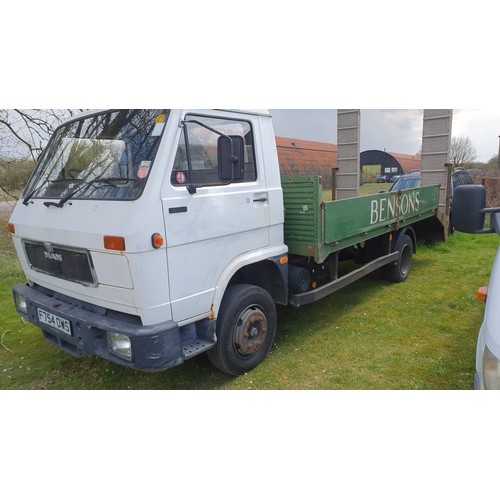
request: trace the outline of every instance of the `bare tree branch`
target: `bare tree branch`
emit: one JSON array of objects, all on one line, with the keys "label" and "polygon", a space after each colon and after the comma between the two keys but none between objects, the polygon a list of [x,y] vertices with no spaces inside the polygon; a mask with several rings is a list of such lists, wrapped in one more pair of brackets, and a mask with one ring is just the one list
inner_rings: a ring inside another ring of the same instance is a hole
[{"label": "bare tree branch", "polygon": [[450,159],[455,169],[456,168],[468,168],[472,167],[477,158],[477,152],[471,140],[467,137],[459,136],[461,137],[453,137],[451,142]]},{"label": "bare tree branch", "polygon": [[31,163],[36,161],[56,127],[64,120],[83,110],[84,109],[32,109],[28,110],[16,109],[0,110],[0,191],[11,197],[18,198],[14,193],[19,192],[19,185],[13,186],[13,178],[18,183],[23,181],[27,183],[26,171],[29,175],[29,158]]},{"label": "bare tree branch", "polygon": [[2,119],[0,119],[0,124],[5,126],[12,134],[17,140],[31,149],[32,145],[20,135],[19,134],[14,128],[11,123],[8,122]]}]

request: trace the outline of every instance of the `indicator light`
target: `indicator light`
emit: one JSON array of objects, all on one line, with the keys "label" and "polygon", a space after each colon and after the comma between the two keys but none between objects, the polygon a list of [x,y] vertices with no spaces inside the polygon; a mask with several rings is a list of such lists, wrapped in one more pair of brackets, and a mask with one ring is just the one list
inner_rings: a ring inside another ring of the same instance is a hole
[{"label": "indicator light", "polygon": [[156,249],[157,249],[161,248],[164,244],[164,238],[161,234],[157,233],[154,233],[152,236],[152,246]]},{"label": "indicator light", "polygon": [[14,224],[10,223],[8,223],[8,230],[10,234],[15,234],[15,228]]},{"label": "indicator light", "polygon": [[125,251],[125,240],[123,237],[115,236],[104,236],[104,248],[109,249],[107,250]]}]

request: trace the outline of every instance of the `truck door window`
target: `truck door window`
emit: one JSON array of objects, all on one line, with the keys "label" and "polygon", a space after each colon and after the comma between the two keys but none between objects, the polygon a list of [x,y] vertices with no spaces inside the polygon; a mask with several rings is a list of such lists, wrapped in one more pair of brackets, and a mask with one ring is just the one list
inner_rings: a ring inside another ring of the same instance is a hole
[{"label": "truck door window", "polygon": [[202,186],[227,184],[227,179],[222,178],[218,163],[218,147],[220,135],[196,123],[188,122],[194,120],[201,122],[227,136],[233,137],[237,136],[242,138],[244,143],[244,166],[243,175],[235,176],[232,182],[251,182],[256,180],[256,168],[254,159],[253,138],[251,123],[244,121],[186,115],[186,122],[178,146],[171,178],[172,184],[176,186],[191,184]]}]

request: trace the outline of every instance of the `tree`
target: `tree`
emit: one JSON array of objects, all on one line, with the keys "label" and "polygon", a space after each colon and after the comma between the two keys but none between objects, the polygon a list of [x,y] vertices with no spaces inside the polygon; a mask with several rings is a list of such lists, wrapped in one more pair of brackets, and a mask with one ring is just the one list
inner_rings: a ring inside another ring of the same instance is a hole
[{"label": "tree", "polygon": [[83,110],[69,109],[35,109],[27,110],[15,109],[5,110],[0,110],[0,156],[9,158],[22,159],[30,158],[36,161],[37,158],[42,151],[50,136],[58,125],[66,119]]},{"label": "tree", "polygon": [[494,155],[488,162],[488,166],[495,169],[500,169],[500,166],[499,159],[498,155]]},{"label": "tree", "polygon": [[477,157],[477,152],[471,140],[467,137],[459,136],[461,137],[453,137],[451,141],[450,160],[454,168],[471,168]]},{"label": "tree", "polygon": [[5,193],[12,197],[17,198],[16,193],[20,186],[10,181],[16,179],[18,184],[23,184],[27,181],[30,171],[54,130],[64,120],[83,110],[69,109],[32,109],[28,110],[14,109],[0,109],[0,191]]}]

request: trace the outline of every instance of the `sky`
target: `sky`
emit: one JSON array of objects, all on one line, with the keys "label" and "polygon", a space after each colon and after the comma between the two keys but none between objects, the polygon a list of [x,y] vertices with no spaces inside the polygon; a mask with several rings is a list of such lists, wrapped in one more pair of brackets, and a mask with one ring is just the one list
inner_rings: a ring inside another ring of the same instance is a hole
[{"label": "sky", "polygon": [[[421,149],[423,110],[419,109],[361,109],[361,130],[360,134],[361,146],[361,151],[376,149],[408,154],[415,154]],[[271,109],[276,136],[280,136],[324,142],[336,143],[337,109]],[[476,149],[478,157],[477,161],[486,162],[498,154],[500,129],[500,109],[460,109],[454,110],[452,122],[452,136],[460,136],[469,137]]]},{"label": "sky", "polygon": [[[421,149],[423,109],[361,109],[361,130],[360,135],[361,143],[360,147],[362,151],[373,149],[385,150],[391,152],[409,154],[415,154]],[[337,109],[269,109],[272,115],[275,132],[277,136],[331,143],[335,144],[337,140]],[[490,109],[486,110],[476,109],[459,109],[453,111],[452,128],[452,136],[462,136],[467,137],[471,140],[477,151],[477,161],[487,162],[498,153],[499,147],[500,123],[500,110]]]}]

